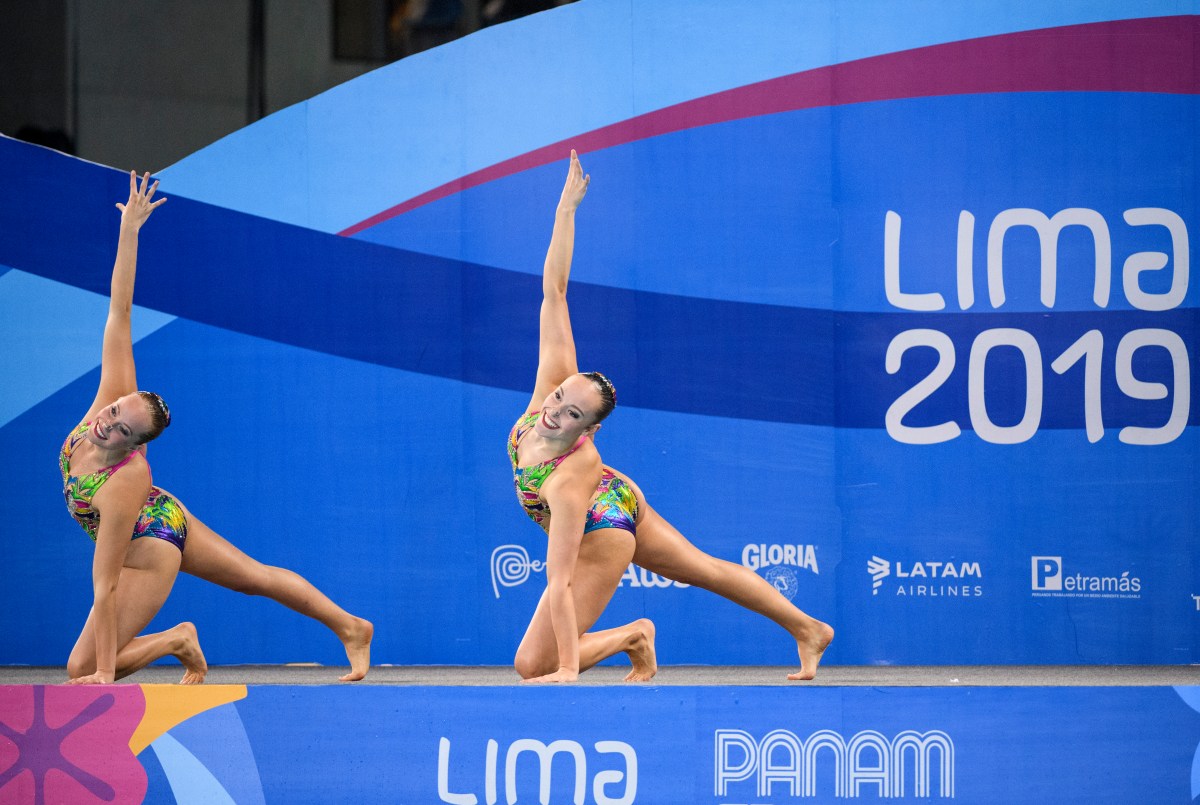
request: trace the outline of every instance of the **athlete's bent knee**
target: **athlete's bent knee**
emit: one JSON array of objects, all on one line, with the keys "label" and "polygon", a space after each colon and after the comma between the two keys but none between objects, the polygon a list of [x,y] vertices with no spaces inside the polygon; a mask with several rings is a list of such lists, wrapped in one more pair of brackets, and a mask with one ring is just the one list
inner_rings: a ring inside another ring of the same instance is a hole
[{"label": "athlete's bent knee", "polygon": [[522,679],[528,679],[550,673],[556,669],[546,667],[544,659],[536,656],[531,652],[519,650],[514,660],[514,668]]},{"label": "athlete's bent knee", "polygon": [[73,655],[68,659],[67,666],[68,677],[72,679],[90,675],[95,672],[95,666],[94,659],[89,659],[78,657]]}]

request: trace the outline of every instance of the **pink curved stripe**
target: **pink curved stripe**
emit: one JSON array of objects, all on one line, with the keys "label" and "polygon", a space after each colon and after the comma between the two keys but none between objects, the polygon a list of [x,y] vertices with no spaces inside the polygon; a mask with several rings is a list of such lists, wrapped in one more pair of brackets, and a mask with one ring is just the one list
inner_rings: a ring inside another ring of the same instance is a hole
[{"label": "pink curved stripe", "polygon": [[505,160],[432,189],[370,217],[338,233],[349,237],[418,207],[484,183],[565,158],[570,148],[585,153],[681,130],[779,112],[893,99],[971,94],[1048,91],[1089,91],[1197,94],[1200,83],[1197,43],[1200,39],[1200,15],[1185,15],[1076,25],[993,36],[897,52],[783,76],[694,99],[587,132]]}]

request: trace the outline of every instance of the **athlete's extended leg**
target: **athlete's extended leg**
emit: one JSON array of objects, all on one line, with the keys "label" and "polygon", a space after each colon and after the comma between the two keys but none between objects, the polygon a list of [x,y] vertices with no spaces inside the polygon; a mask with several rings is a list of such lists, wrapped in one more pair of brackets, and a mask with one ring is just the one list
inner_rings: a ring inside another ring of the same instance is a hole
[{"label": "athlete's extended leg", "polygon": [[[572,588],[580,637],[579,646],[581,672],[620,652],[628,653],[633,667],[626,677],[626,681],[646,681],[653,677],[657,670],[654,648],[654,626],[648,619],[640,619],[620,627],[594,632],[587,632],[597,620],[610,600],[633,555],[634,539],[629,532],[618,529],[600,529],[584,535],[572,580]],[[528,679],[552,673],[558,669],[558,651],[546,597],[544,592],[518,649],[514,665],[522,678]]]},{"label": "athlete's extended leg", "polygon": [[749,568],[710,556],[697,548],[648,505],[644,505],[638,525],[634,563],[650,571],[674,580],[709,590],[769,618],[787,630],[796,641],[801,665],[800,672],[787,675],[789,679],[813,679],[823,653],[833,638],[834,630],[828,625],[807,615],[791,603],[768,582]]},{"label": "athlete's extended leg", "polygon": [[[180,684],[197,684],[204,680],[207,668],[193,624],[184,622],[164,632],[135,637],[156,615],[170,592],[179,568],[180,554],[174,545],[159,539],[146,537],[131,541],[116,589],[117,633],[116,679],[120,679],[165,656],[175,656],[186,669]],[[93,616],[91,612],[67,662],[68,677],[75,679],[94,673],[96,664]]]},{"label": "athlete's extended leg", "polygon": [[262,564],[241,551],[216,533],[188,511],[188,530],[181,571],[238,592],[267,597],[320,622],[332,630],[344,644],[351,668],[351,672],[341,677],[342,682],[363,679],[369,669],[370,647],[374,627],[370,622],[347,613],[300,575],[287,569]]}]

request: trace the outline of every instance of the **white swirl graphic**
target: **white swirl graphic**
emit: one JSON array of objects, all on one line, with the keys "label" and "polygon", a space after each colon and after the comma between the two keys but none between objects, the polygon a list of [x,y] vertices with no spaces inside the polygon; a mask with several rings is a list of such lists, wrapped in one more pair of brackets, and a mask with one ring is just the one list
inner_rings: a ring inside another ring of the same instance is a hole
[{"label": "white swirl graphic", "polygon": [[532,572],[541,572],[544,568],[544,562],[531,559],[527,551],[522,545],[506,544],[495,548],[492,553],[490,562],[492,583],[495,597],[500,598],[499,587],[515,587],[525,582]]}]

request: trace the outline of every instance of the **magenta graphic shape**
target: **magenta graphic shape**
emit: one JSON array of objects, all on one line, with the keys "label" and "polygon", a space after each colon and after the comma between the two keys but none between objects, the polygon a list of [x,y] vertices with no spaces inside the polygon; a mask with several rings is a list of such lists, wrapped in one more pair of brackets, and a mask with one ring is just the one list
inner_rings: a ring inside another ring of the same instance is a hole
[{"label": "magenta graphic shape", "polygon": [[0,801],[30,802],[39,805],[50,802],[95,803],[142,803],[148,786],[145,771],[129,747],[129,740],[145,713],[145,698],[139,686],[4,686],[0,688]]}]

